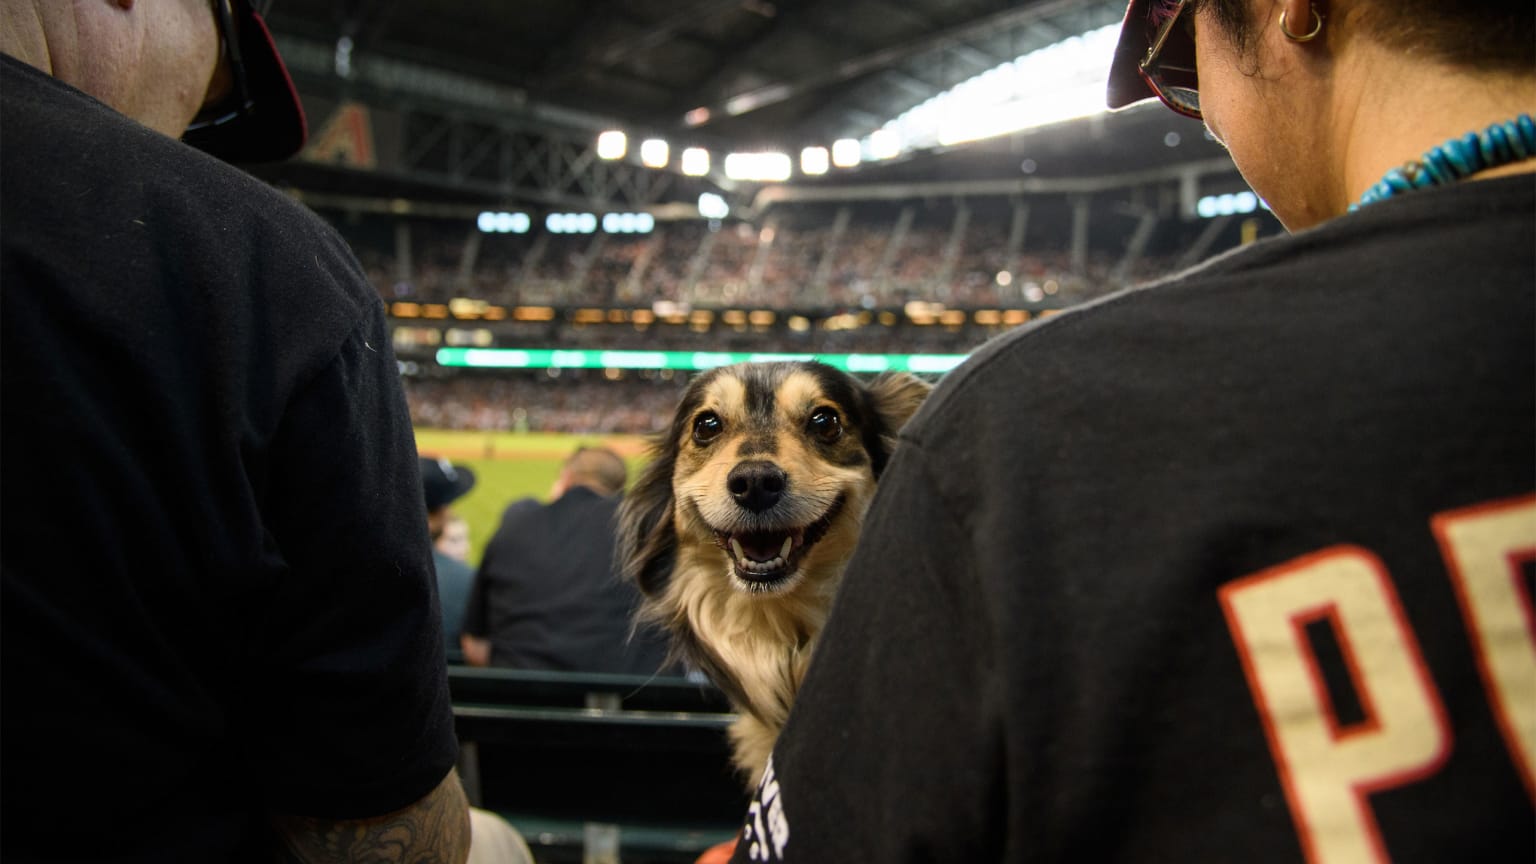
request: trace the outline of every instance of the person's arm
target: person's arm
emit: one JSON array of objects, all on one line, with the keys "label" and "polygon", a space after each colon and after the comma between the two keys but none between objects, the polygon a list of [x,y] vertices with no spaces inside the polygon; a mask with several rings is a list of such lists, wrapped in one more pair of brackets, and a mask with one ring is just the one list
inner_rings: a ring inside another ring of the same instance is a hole
[{"label": "person's arm", "polygon": [[460,643],[466,665],[481,667],[490,666],[491,644],[488,638],[487,605],[486,595],[489,578],[487,566],[495,557],[496,537],[483,550],[481,564],[472,581],[464,616],[461,626]]},{"label": "person's arm", "polygon": [[[396,854],[402,860],[456,860],[464,805],[452,771],[457,755],[438,600],[416,451],[382,307],[369,304],[360,321],[324,365],[303,377],[282,404],[282,418],[264,463],[263,509],[276,576],[252,589],[250,620],[245,622],[251,673],[239,697],[249,736],[247,761],[267,812],[323,818],[309,825],[322,832],[344,824],[351,833],[334,834],[331,840],[356,844],[391,823]],[[306,824],[283,819],[289,829]],[[314,849],[289,842],[302,853]]]},{"label": "person's arm", "polygon": [[471,666],[486,667],[490,665],[491,655],[491,644],[489,640],[473,636],[467,633],[461,633],[460,642],[466,664]]},{"label": "person's arm", "polygon": [[278,814],[272,815],[272,823],[280,838],[281,847],[274,859],[275,864],[325,864],[380,860],[396,860],[402,848],[410,849],[412,864],[463,864],[468,858],[471,833],[467,800],[455,771],[451,771],[440,784],[420,800],[396,812],[366,819],[334,820]]}]

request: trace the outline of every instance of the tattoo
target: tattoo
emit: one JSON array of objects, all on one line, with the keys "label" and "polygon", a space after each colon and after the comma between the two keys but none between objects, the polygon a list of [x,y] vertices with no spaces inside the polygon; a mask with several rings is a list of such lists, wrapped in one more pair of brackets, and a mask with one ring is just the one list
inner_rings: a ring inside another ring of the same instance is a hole
[{"label": "tattoo", "polygon": [[274,817],[274,824],[281,838],[281,847],[273,860],[279,864],[462,864],[468,854],[470,831],[467,803],[456,772],[450,772],[441,784],[425,797],[400,811],[373,818],[350,820],[332,820],[282,815]]}]

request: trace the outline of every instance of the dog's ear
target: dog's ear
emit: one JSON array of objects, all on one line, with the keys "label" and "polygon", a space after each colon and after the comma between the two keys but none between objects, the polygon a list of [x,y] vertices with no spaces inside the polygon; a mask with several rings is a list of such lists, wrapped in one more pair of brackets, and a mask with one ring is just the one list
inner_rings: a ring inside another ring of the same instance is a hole
[{"label": "dog's ear", "polygon": [[875,378],[866,389],[866,398],[871,414],[877,419],[875,435],[866,436],[875,476],[879,477],[896,446],[897,434],[918,409],[931,391],[932,385],[908,373],[886,373]]},{"label": "dog's ear", "polygon": [[654,596],[664,588],[670,576],[676,556],[676,536],[674,528],[672,478],[677,445],[659,438],[652,449],[651,458],[634,485],[624,496],[617,515],[617,564],[622,578],[635,584],[645,596]]}]

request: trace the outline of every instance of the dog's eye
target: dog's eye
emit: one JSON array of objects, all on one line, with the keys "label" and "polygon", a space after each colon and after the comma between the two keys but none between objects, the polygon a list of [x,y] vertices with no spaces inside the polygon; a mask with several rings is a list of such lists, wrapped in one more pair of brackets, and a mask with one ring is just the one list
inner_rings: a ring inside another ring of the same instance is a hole
[{"label": "dog's eye", "polygon": [[697,416],[693,425],[693,438],[696,443],[701,445],[706,444],[718,437],[723,432],[723,423],[717,414],[707,411]]},{"label": "dog's eye", "polygon": [[840,417],[835,409],[823,406],[814,410],[809,418],[807,426],[808,431],[822,440],[829,443],[837,440],[841,437],[843,429]]}]

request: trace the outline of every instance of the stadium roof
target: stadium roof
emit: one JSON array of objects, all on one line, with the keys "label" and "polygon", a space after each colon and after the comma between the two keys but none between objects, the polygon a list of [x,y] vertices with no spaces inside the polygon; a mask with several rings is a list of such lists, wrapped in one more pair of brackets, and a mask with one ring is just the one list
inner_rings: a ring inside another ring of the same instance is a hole
[{"label": "stadium roof", "polygon": [[[690,132],[735,147],[772,146],[788,148],[866,134],[901,112],[983,71],[1061,39],[1117,20],[1125,6],[1116,0],[677,0],[512,0],[277,0],[270,19],[304,91],[333,96],[359,86],[354,73],[369,63],[390,63],[395,83],[409,87],[410,71],[447,73],[502,88],[509,97],[601,123],[622,124],[664,135]],[[338,59],[355,77],[336,74]]]},{"label": "stadium roof", "polygon": [[[1124,0],[447,0],[277,0],[268,19],[306,104],[332,106],[349,99],[400,112],[395,179],[473,180],[479,159],[484,169],[480,192],[526,182],[489,166],[501,152],[555,164],[581,161],[553,144],[536,152],[528,140],[507,138],[511,128],[554,134],[590,146],[601,129],[624,128],[633,140],[650,134],[670,140],[674,150],[697,145],[717,153],[770,148],[793,154],[801,147],[866,136],[896,117],[974,76],[1072,36],[1119,21]],[[961,145],[966,159],[948,159],[949,146],[860,167],[860,182],[1027,175],[1108,174],[1225,157],[1218,145],[1205,138],[1199,124],[1151,107],[1039,134]],[[267,172],[304,187],[324,183],[312,166]],[[461,134],[437,134],[445,122],[465,124]],[[369,182],[379,189],[389,172],[378,171]]]}]

